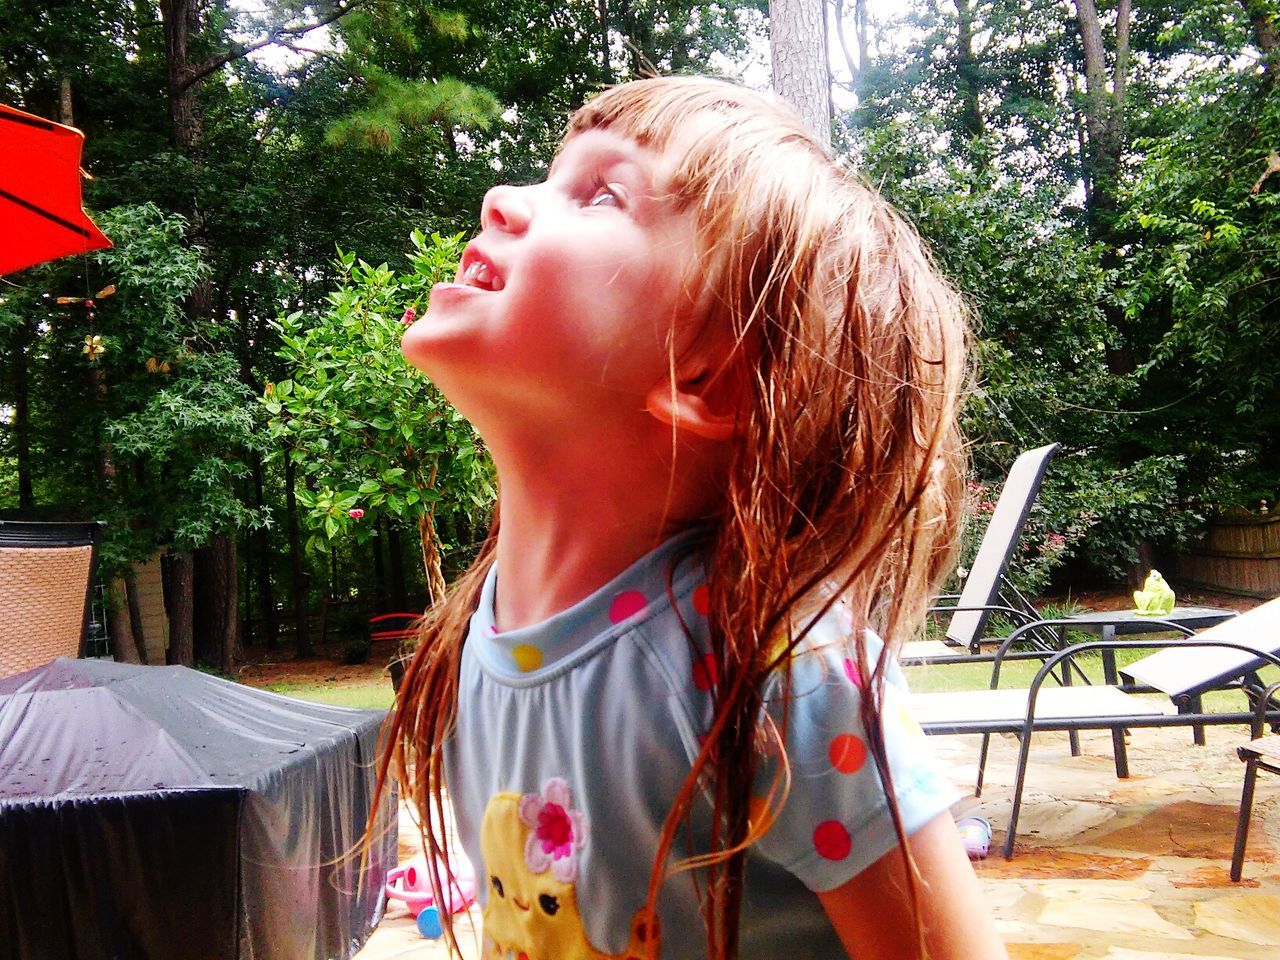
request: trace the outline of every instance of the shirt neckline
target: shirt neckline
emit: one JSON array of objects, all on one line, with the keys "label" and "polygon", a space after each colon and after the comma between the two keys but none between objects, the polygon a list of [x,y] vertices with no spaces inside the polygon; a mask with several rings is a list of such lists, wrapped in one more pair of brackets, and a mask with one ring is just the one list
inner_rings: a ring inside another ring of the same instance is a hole
[{"label": "shirt neckline", "polygon": [[697,552],[689,548],[705,533],[697,528],[675,535],[631,564],[626,570],[582,600],[540,622],[514,630],[499,632],[495,624],[494,605],[498,572],[496,562],[487,573],[476,610],[471,618],[468,641],[480,654],[486,669],[500,677],[526,682],[540,680],[566,666],[567,659],[598,640],[611,639],[669,607],[668,577],[678,596],[680,582],[692,573],[690,561]]}]

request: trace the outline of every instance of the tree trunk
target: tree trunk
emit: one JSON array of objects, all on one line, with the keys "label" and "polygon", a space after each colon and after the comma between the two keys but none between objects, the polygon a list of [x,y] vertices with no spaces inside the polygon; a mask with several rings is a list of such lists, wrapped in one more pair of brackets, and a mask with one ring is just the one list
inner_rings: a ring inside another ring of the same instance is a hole
[{"label": "tree trunk", "polygon": [[194,575],[194,643],[196,659],[213,667],[225,674],[232,673],[240,657],[237,578],[234,537],[224,533],[215,535],[209,546],[195,550]]},{"label": "tree trunk", "polygon": [[124,576],[125,596],[130,627],[139,663],[148,664],[144,628],[141,612],[135,572],[131,568]]},{"label": "tree trunk", "polygon": [[219,534],[215,541],[219,550],[220,572],[226,590],[222,593],[224,622],[225,626],[222,639],[221,661],[225,672],[232,673],[244,658],[244,654],[238,584],[238,544],[235,534]]},{"label": "tree trunk", "polygon": [[857,47],[857,58],[853,53],[848,42],[844,25],[845,0],[834,0],[833,7],[834,14],[833,21],[837,38],[850,75],[849,88],[861,102],[863,94],[863,80],[869,61],[868,19],[866,7],[868,0],[853,0],[853,23]]},{"label": "tree trunk", "polygon": [[[116,576],[107,586],[107,619],[113,658],[119,662],[131,663],[144,662],[139,657],[132,630],[128,609],[127,588],[122,578]],[[115,491],[117,478],[109,444],[103,436],[99,436],[95,458],[95,472],[100,487],[105,491]],[[102,369],[91,358],[87,370],[88,392],[91,404],[104,413],[108,394],[108,386]],[[59,122],[69,126],[73,124],[71,79],[64,75],[59,82]]]},{"label": "tree trunk", "polygon": [[380,519],[375,527],[375,535],[370,541],[372,555],[377,613],[388,612],[387,603],[387,587],[385,567],[383,556],[383,546],[385,539],[386,521]]},{"label": "tree trunk", "polygon": [[831,107],[825,24],[825,3],[820,0],[769,0],[769,27],[773,89],[797,110],[805,124],[824,146],[830,148]]},{"label": "tree trunk", "polygon": [[327,640],[328,617],[330,602],[329,592],[326,590],[322,597],[318,617],[318,623],[317,630],[318,638],[318,642],[322,647]]},{"label": "tree trunk", "polygon": [[957,29],[956,66],[957,92],[960,103],[960,124],[967,140],[971,142],[981,137],[984,132],[984,125],[979,96],[981,87],[978,64],[973,49],[973,0],[955,0],[957,15]]},{"label": "tree trunk", "polygon": [[196,101],[196,84],[188,84],[193,72],[189,46],[191,34],[199,29],[199,0],[160,0],[159,7],[164,30],[166,76],[172,143],[192,159],[196,159],[202,140],[202,129]]},{"label": "tree trunk", "polygon": [[[1118,0],[1116,70],[1111,93],[1107,91],[1105,50],[1095,0],[1076,0],[1077,18],[1084,53],[1086,84],[1085,112],[1086,146],[1083,162],[1086,187],[1086,220],[1092,238],[1103,245],[1102,266],[1109,270],[1118,266],[1122,239],[1117,235],[1115,223],[1121,163],[1126,134],[1123,118],[1123,101],[1127,87],[1129,0]],[[1116,333],[1116,343],[1107,345],[1106,356],[1109,372],[1122,377],[1136,370],[1128,322],[1121,307],[1109,302],[1102,307],[1108,323]]]},{"label": "tree trunk", "polygon": [[[1115,66],[1110,91],[1107,87],[1107,66],[1101,26],[1094,0],[1076,0],[1077,19],[1085,62],[1086,96],[1084,102],[1086,135],[1083,168],[1086,190],[1086,223],[1091,237],[1101,245],[1100,265],[1108,273],[1121,266],[1120,250],[1125,242],[1116,225],[1122,160],[1127,137],[1124,113],[1128,79],[1131,0],[1117,0]],[[1103,314],[1114,333],[1114,343],[1108,342],[1104,350],[1109,373],[1119,378],[1133,373],[1137,366],[1130,324],[1122,307],[1109,300],[1102,305]],[[1137,544],[1138,560],[1126,573],[1130,585],[1140,585],[1150,570],[1153,547],[1148,539]],[[1135,459],[1147,452],[1135,446],[1121,453]]]},{"label": "tree trunk", "polygon": [[1241,0],[1253,28],[1255,42],[1262,56],[1263,66],[1263,74],[1262,89],[1264,93],[1270,91],[1280,73],[1280,25],[1264,0]]},{"label": "tree trunk", "polygon": [[610,55],[609,40],[609,13],[607,0],[597,0],[597,10],[599,25],[599,32],[598,37],[600,50],[601,74],[606,83],[613,83]]},{"label": "tree trunk", "polygon": [[169,623],[169,645],[166,657],[167,664],[191,667],[195,665],[193,630],[193,588],[194,560],[191,552],[170,552],[163,561],[165,602]]},{"label": "tree trunk", "polygon": [[402,546],[399,532],[389,521],[388,543],[389,563],[391,579],[392,602],[396,611],[405,611],[407,604],[405,576],[404,571]]},{"label": "tree trunk", "polygon": [[138,649],[132,634],[125,584],[123,578],[117,577],[109,583],[107,591],[107,613],[110,647],[114,661],[122,663],[139,663]]},{"label": "tree trunk", "polygon": [[18,505],[20,509],[31,509],[34,505],[30,435],[29,369],[28,362],[29,352],[34,341],[34,324],[27,318],[23,318],[19,326],[13,351],[13,382],[14,408],[11,429],[14,441],[18,488]]},{"label": "tree trunk", "polygon": [[[269,531],[263,526],[253,535],[258,555],[257,566],[257,585],[260,614],[263,620],[267,648],[275,650],[278,645],[279,626],[271,574],[271,556]],[[261,457],[254,453],[253,460],[253,474],[255,506],[260,510],[265,502],[263,468]]]},{"label": "tree trunk", "polygon": [[69,76],[64,75],[60,78],[59,91],[59,122],[68,126],[73,126],[73,113],[72,82]]},{"label": "tree trunk", "polygon": [[285,484],[287,529],[289,538],[296,655],[299,659],[312,656],[313,651],[309,630],[307,603],[308,579],[300,536],[295,493],[295,470],[291,455],[285,457]]}]

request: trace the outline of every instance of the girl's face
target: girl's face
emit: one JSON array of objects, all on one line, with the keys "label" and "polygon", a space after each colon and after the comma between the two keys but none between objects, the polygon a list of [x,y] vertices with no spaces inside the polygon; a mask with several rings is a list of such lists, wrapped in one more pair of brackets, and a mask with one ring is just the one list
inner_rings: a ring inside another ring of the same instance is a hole
[{"label": "girl's face", "polygon": [[435,286],[426,312],[405,334],[401,345],[407,359],[428,373],[458,407],[483,428],[486,413],[574,419],[644,411],[644,395],[667,374],[671,349],[678,355],[694,336],[694,292],[699,288],[699,260],[692,221],[662,196],[670,167],[663,157],[612,131],[591,129],[571,139],[553,164],[546,182],[524,187],[500,186],[487,193],[481,213],[481,234],[466,247],[455,282]]}]

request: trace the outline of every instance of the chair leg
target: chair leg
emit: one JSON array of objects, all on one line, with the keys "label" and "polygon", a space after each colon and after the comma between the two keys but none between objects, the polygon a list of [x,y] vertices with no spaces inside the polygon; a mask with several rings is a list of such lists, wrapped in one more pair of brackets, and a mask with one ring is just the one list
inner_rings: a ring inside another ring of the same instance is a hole
[{"label": "chair leg", "polygon": [[1004,849],[1004,857],[1007,861],[1012,859],[1017,827],[1019,816],[1032,736],[1030,729],[1024,729],[1020,735],[1020,747],[1018,760],[1015,772],[1014,792]]},{"label": "chair leg", "polygon": [[985,771],[985,767],[988,757],[991,734],[985,732],[982,736],[982,740],[979,758],[977,776],[974,794],[975,798],[980,797],[982,792]]},{"label": "chair leg", "polygon": [[[1081,752],[1078,732],[1074,729],[1068,731],[1070,753],[1072,757],[1079,757]],[[1071,672],[1068,665],[1068,669],[1064,669],[1060,684],[1064,687],[1070,687],[1072,684],[1072,679]]]},{"label": "chair leg", "polygon": [[1257,766],[1255,760],[1247,760],[1246,769],[1234,845],[1230,874],[1232,882],[1238,882],[1241,876],[1257,773]]},{"label": "chair leg", "polygon": [[1126,728],[1115,727],[1111,731],[1113,746],[1113,755],[1117,777],[1121,779],[1127,779],[1130,775],[1127,756]]},{"label": "chair leg", "polygon": [[[1206,742],[1204,724],[1197,723],[1193,725],[1193,741],[1196,746],[1205,746]],[[1203,713],[1202,700],[1201,696],[1197,695],[1190,699],[1190,706],[1192,711],[1198,714]]]}]

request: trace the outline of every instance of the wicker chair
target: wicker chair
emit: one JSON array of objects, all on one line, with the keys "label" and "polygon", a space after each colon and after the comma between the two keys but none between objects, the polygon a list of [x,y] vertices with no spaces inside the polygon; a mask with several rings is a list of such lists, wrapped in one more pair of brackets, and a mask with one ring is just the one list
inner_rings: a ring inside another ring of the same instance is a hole
[{"label": "wicker chair", "polygon": [[101,522],[63,523],[0,521],[0,677],[10,676],[42,665],[57,657],[80,657],[87,629],[92,586],[102,528]]}]

